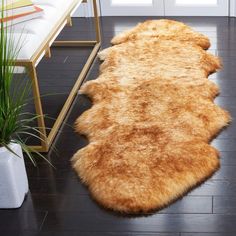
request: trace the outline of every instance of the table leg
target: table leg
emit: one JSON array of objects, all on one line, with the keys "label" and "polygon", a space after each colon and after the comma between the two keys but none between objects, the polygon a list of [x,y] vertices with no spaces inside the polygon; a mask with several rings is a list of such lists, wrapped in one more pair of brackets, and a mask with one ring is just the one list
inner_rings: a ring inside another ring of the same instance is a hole
[{"label": "table leg", "polygon": [[39,88],[37,74],[35,66],[34,67],[33,63],[29,63],[28,70],[29,75],[32,82],[32,87],[33,91],[34,101],[36,113],[38,116],[37,120],[38,122],[38,129],[40,132],[41,144],[43,152],[44,151],[48,151],[49,147],[48,145],[46,129],[45,124],[44,114],[43,112],[41,100]]}]

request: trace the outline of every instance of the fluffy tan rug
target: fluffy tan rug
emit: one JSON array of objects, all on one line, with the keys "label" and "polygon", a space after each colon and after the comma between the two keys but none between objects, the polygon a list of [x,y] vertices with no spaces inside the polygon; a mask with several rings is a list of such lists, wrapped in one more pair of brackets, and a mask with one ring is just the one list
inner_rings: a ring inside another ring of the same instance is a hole
[{"label": "fluffy tan rug", "polygon": [[159,209],[175,200],[196,185],[212,175],[219,168],[219,156],[217,150],[209,145],[210,140],[225,126],[230,122],[230,115],[212,102],[219,91],[216,85],[207,79],[208,75],[221,67],[219,59],[203,50],[210,46],[208,38],[194,31],[189,27],[179,22],[167,20],[157,20],[145,22],[115,37],[111,42],[116,45],[100,52],[100,59],[104,61],[100,68],[100,74],[97,80],[87,82],[82,87],[80,92],[90,97],[93,102],[93,106],[79,117],[76,123],[76,130],[89,138],[90,144],[76,153],[72,159],[73,166],[83,182],[88,186],[95,200],[107,208],[126,213],[132,213],[147,212]]}]

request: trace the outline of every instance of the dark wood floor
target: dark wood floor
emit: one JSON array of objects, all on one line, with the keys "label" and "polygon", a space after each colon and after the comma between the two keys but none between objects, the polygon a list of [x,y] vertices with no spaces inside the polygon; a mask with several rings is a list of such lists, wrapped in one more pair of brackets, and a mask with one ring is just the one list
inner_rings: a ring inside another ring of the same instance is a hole
[{"label": "dark wood floor", "polygon": [[[26,160],[27,169],[30,185],[30,192],[22,207],[16,210],[0,210],[0,235],[9,236],[29,236],[42,235],[73,236],[77,235],[88,236],[116,236],[120,235],[157,236],[219,236],[236,235],[236,122],[233,121],[230,127],[226,129],[213,141],[213,145],[221,151],[221,169],[209,180],[172,205],[155,214],[138,217],[131,217],[119,216],[100,207],[90,198],[88,190],[80,182],[70,166],[70,158],[77,150],[87,144],[87,139],[76,134],[70,126],[62,127],[55,143],[58,154],[51,152],[47,156],[57,168],[56,171],[42,161],[38,159],[38,168],[34,168],[30,162]],[[209,78],[221,87],[221,95],[215,99],[217,103],[231,112],[232,116],[236,118],[236,19],[223,17],[174,17],[186,23],[210,37],[212,44],[210,51],[215,54],[221,56],[225,68]],[[63,49],[53,49],[53,57],[42,61],[39,66],[40,87],[43,94],[55,94],[43,98],[44,111],[50,116],[55,117],[59,111],[68,92],[73,84],[78,73],[90,50],[89,48],[80,50],[73,48],[68,50]],[[132,27],[137,23],[144,20],[148,17],[102,17],[102,34],[103,40],[102,47],[108,47],[110,39],[118,32]],[[65,29],[59,38],[67,39],[77,36],[82,39],[93,38],[91,19],[75,19],[73,28]],[[90,101],[84,96],[78,95],[66,122],[71,125],[80,114],[91,106]],[[96,60],[86,80],[95,79],[98,73],[99,61]],[[47,125],[52,126],[52,121],[48,120]]]}]

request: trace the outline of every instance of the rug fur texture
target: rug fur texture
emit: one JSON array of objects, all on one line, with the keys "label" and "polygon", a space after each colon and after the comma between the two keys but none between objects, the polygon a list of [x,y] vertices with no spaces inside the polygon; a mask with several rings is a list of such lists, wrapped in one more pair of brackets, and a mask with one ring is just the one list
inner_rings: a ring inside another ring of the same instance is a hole
[{"label": "rug fur texture", "polygon": [[124,213],[144,213],[163,208],[212,175],[219,168],[219,152],[209,144],[216,134],[230,122],[230,116],[228,112],[214,104],[214,99],[219,92],[218,88],[214,83],[207,79],[208,75],[221,68],[220,59],[205,51],[210,45],[209,39],[182,23],[169,20],[151,20],[137,25],[136,27],[117,36],[112,39],[113,46],[100,52],[99,57],[103,62],[100,68],[100,76],[95,80],[87,82],[82,86],[80,92],[90,97],[93,103],[92,108],[83,113],[76,121],[76,131],[87,136],[90,144],[77,152],[72,159],[73,166],[81,179],[88,187],[94,199],[99,203],[107,208]]}]

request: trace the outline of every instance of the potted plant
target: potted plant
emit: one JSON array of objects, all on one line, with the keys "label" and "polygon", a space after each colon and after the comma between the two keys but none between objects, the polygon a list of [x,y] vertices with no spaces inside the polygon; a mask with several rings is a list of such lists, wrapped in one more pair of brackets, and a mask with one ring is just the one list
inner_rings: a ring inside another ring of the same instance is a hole
[{"label": "potted plant", "polygon": [[[35,162],[30,150],[22,139],[22,135],[33,136],[40,139],[40,133],[37,128],[31,126],[31,122],[37,119],[37,116],[24,111],[31,88],[30,83],[22,84],[22,80],[14,80],[15,61],[20,50],[20,46],[18,42],[14,42],[11,27],[7,28],[4,28],[2,19],[1,21],[0,38],[0,208],[17,208],[21,206],[29,189],[22,149],[35,165]],[[2,0],[1,20],[4,14],[3,6],[4,0]],[[42,157],[47,161],[42,155],[37,153]]]}]

